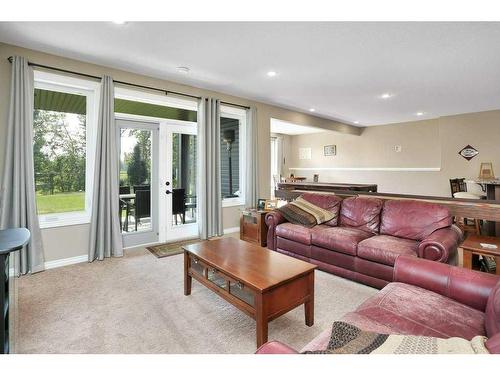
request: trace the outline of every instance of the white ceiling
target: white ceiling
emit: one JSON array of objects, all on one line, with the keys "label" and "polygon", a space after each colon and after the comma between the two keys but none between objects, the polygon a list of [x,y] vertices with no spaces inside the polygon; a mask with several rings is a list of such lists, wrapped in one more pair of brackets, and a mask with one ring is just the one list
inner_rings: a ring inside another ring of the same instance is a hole
[{"label": "white ceiling", "polygon": [[[304,23],[273,22],[269,23],[180,23],[176,22],[138,23],[134,22],[118,25],[110,23],[1,22],[0,27],[0,41],[192,85],[267,102],[306,112],[313,107],[316,115],[365,126],[408,121],[453,114],[500,109],[500,23],[422,23],[356,23],[350,22]],[[177,66],[188,66],[191,71],[187,75],[176,72]],[[277,71],[276,77],[270,78],[265,73],[271,70]],[[386,100],[378,97],[387,92],[394,95]],[[416,112],[424,112],[423,116],[416,116]]]},{"label": "white ceiling", "polygon": [[292,135],[309,134],[324,132],[328,131],[326,130],[315,127],[300,125],[272,118],[270,126],[270,132],[273,133]]}]

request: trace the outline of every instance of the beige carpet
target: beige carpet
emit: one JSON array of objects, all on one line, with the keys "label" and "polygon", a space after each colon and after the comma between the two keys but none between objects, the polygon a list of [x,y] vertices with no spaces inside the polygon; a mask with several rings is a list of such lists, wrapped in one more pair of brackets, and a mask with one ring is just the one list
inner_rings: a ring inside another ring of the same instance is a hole
[{"label": "beige carpet", "polygon": [[[251,353],[255,351],[255,324],[253,320],[193,280],[192,296],[183,296],[183,255],[177,255],[159,259],[144,249],[127,252],[124,258],[107,260],[90,264],[84,263],[46,271],[35,275],[23,277],[19,280],[19,326],[17,351],[21,353]],[[269,323],[269,340],[279,340],[299,349],[348,311],[352,310],[366,299],[376,293],[375,289],[317,271],[316,282],[315,325],[308,328],[304,323],[304,314],[302,306]]]}]

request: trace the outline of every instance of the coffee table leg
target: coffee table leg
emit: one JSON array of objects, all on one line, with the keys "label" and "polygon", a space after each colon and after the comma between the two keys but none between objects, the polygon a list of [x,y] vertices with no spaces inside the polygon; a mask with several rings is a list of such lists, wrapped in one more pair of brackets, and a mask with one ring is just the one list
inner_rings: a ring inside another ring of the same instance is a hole
[{"label": "coffee table leg", "polygon": [[184,295],[190,295],[191,293],[192,278],[189,274],[189,262],[190,262],[188,253],[184,250]]},{"label": "coffee table leg", "polygon": [[262,294],[258,294],[255,299],[256,319],[256,328],[257,344],[257,348],[259,347],[268,341],[268,322],[266,313],[265,308],[265,303]]},{"label": "coffee table leg", "polygon": [[309,298],[304,304],[305,320],[305,324],[308,326],[313,326],[314,324],[314,271],[310,273],[308,285],[309,293],[310,297]]}]

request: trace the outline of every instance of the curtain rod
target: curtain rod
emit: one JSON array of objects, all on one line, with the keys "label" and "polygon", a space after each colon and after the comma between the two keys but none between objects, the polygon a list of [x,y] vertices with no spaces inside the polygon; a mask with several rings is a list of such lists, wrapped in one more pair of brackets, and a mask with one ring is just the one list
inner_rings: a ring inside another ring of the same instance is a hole
[{"label": "curtain rod", "polygon": [[228,102],[220,101],[220,104],[232,106],[237,107],[243,108],[248,110],[249,109],[251,108],[248,106],[246,106],[238,104]]},{"label": "curtain rod", "polygon": [[[171,94],[188,97],[196,99],[201,99],[201,97],[174,91],[167,90],[149,86],[141,85],[123,81],[114,80],[115,83],[145,89],[162,92],[166,95]],[[102,77],[92,75],[78,72],[45,65],[29,62],[28,63],[29,66],[38,67],[44,69],[52,70],[69,74],[85,77],[97,80],[101,80]],[[12,64],[13,58],[11,55],[7,60]]]},{"label": "curtain rod", "polygon": [[[188,97],[196,99],[201,99],[201,97],[197,96],[174,91],[167,90],[154,87],[131,83],[129,82],[114,80],[115,83],[118,84],[130,86],[145,89],[162,92],[166,95],[171,94]],[[44,69],[52,70],[69,74],[81,76],[97,80],[101,80],[102,77],[74,71],[59,68],[30,62],[28,62],[28,66],[38,67]],[[248,110],[251,107],[233,103],[220,101],[222,102],[219,103],[223,104],[243,108]],[[12,63],[13,58],[11,55],[8,59],[9,62]]]}]

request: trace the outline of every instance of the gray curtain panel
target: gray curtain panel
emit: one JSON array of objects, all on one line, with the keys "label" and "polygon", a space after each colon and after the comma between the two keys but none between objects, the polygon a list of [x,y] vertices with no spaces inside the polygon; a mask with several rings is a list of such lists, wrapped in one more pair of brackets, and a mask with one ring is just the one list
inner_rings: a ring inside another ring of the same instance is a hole
[{"label": "gray curtain panel", "polygon": [[198,160],[198,197],[197,201],[199,206],[199,234],[201,239],[206,239],[223,234],[222,215],[221,179],[220,164],[220,101],[212,98],[202,98],[199,103],[198,114],[198,132],[197,136]]},{"label": "gray curtain panel", "polygon": [[44,270],[44,255],[41,234],[36,210],[33,157],[33,122],[34,100],[34,82],[33,71],[28,65],[28,61],[22,57],[13,57],[10,93],[10,101],[7,130],[5,159],[2,183],[0,194],[0,228],[19,227],[25,227],[31,231],[31,239],[29,244],[19,252],[15,259],[14,267],[17,272],[23,274],[30,272],[34,273]]},{"label": "gray curtain panel", "polygon": [[108,76],[103,76],[101,83],[95,159],[92,206],[89,252],[89,261],[102,260],[106,257],[119,257],[123,255],[122,237],[120,232],[118,199],[119,195],[118,179],[119,173],[119,167],[118,150],[114,112],[114,84],[112,78]]},{"label": "gray curtain panel", "polygon": [[257,111],[255,107],[251,107],[247,112],[246,137],[246,168],[245,191],[246,207],[257,207],[258,195],[258,141],[258,132]]}]

